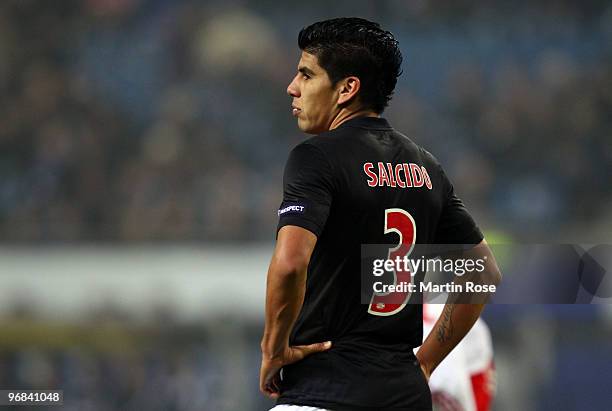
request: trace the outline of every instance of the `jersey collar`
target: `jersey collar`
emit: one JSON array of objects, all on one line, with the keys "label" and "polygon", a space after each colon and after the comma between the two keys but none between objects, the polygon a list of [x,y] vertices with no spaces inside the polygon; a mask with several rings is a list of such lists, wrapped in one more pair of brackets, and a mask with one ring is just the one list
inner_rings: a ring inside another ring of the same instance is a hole
[{"label": "jersey collar", "polygon": [[371,117],[364,116],[360,117],[357,117],[346,121],[337,127],[339,128],[348,127],[352,127],[368,129],[389,130],[393,128],[390,125],[387,120],[381,117]]}]

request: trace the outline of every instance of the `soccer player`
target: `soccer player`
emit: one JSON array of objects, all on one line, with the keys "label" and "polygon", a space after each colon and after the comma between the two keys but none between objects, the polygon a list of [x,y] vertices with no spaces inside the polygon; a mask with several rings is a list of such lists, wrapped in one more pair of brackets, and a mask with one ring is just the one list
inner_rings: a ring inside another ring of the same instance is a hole
[{"label": "soccer player", "polygon": [[476,224],[454,192],[453,187],[435,158],[391,126],[381,115],[391,98],[401,69],[402,55],[392,34],[375,23],[359,18],[339,18],[311,24],[299,33],[298,44],[302,52],[296,74],[286,90],[292,98],[292,111],[302,132],[316,135],[296,146],[290,154],[285,168],[283,201],[280,207],[277,241],[268,272],[260,384],[260,391],[278,401],[275,410],[431,410],[428,377],[475,323],[483,308],[483,304],[452,304],[454,294],[450,295],[441,317],[416,355],[412,351],[422,343],[422,305],[387,300],[384,296],[373,296],[370,304],[361,304],[360,274],[361,244],[392,244],[407,248],[415,244],[467,244],[463,258],[484,258],[484,275],[496,284],[500,277],[495,261]]}]

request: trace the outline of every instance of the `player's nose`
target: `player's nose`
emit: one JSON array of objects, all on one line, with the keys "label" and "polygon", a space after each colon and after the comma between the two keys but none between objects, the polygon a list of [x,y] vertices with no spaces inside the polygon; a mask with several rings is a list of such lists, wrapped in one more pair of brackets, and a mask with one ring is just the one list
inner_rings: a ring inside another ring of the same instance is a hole
[{"label": "player's nose", "polygon": [[294,78],[287,88],[287,94],[290,96],[295,97],[299,97],[299,90],[296,84],[295,83],[295,78]]}]

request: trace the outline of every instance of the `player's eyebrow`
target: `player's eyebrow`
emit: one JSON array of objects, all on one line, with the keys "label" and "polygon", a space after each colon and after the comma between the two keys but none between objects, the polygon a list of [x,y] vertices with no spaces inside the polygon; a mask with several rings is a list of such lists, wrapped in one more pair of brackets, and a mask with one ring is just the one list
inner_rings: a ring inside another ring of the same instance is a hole
[{"label": "player's eyebrow", "polygon": [[303,74],[307,75],[311,77],[315,75],[315,73],[311,70],[305,66],[299,66],[298,69],[299,72]]}]

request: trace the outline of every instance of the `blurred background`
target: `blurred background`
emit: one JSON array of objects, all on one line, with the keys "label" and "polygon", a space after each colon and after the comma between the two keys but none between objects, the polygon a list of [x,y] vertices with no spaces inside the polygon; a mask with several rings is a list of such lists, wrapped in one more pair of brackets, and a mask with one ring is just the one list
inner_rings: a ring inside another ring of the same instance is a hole
[{"label": "blurred background", "polygon": [[[404,56],[403,72],[386,117],[397,128],[437,156],[491,243],[612,243],[612,1],[547,0],[542,2],[413,0],[287,3],[267,1],[117,0],[5,0],[0,3],[0,349],[0,389],[64,389],[65,410],[263,410],[271,404],[258,394],[259,341],[262,329],[265,274],[273,245],[284,163],[289,150],[305,137],[297,129],[285,90],[295,71],[299,56],[297,32],[314,21],[339,16],[360,16],[378,21],[397,36]],[[497,410],[588,410],[609,409],[612,368],[612,311],[609,305],[491,306],[484,315],[493,332],[498,374]]]}]

